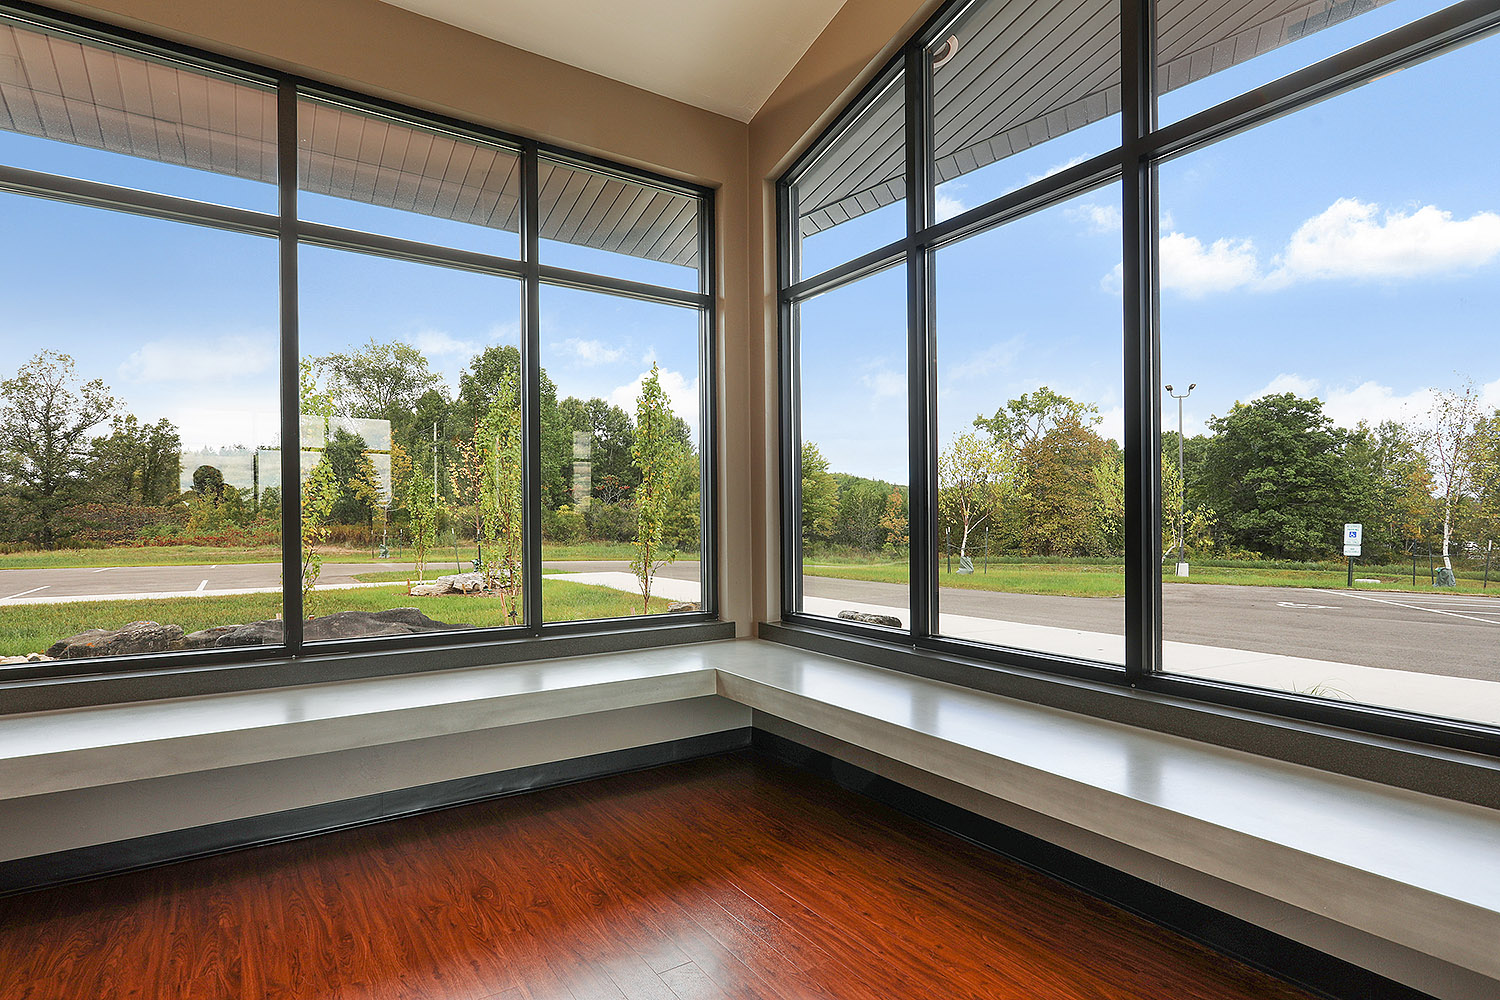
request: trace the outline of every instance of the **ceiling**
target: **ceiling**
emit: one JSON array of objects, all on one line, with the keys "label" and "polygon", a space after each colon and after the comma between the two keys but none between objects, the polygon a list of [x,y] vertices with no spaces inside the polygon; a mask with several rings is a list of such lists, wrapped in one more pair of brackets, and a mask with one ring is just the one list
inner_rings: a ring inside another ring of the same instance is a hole
[{"label": "ceiling", "polygon": [[524,2],[485,0],[385,0],[385,2],[508,44],[700,108],[748,122],[842,6],[843,0],[560,0]]}]

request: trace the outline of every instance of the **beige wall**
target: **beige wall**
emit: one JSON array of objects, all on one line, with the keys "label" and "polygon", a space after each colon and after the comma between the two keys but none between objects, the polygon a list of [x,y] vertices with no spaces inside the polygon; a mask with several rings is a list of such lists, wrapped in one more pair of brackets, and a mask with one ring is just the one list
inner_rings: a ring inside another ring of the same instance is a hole
[{"label": "beige wall", "polygon": [[720,344],[720,514],[722,611],[745,635],[754,631],[749,566],[752,561],[750,378],[754,372],[745,326],[748,265],[746,223],[747,125],[460,30],[375,0],[106,0],[91,4],[49,0],[58,9],[342,87],[595,154],[717,189]]},{"label": "beige wall", "polygon": [[780,599],[777,360],[775,180],[938,6],[943,0],[849,0],[750,122],[748,154],[748,260],[754,269],[747,292],[745,327],[750,333],[749,355],[754,367],[754,436],[749,457],[755,489],[752,506],[755,551],[760,555],[752,585],[756,620],[779,619]]}]

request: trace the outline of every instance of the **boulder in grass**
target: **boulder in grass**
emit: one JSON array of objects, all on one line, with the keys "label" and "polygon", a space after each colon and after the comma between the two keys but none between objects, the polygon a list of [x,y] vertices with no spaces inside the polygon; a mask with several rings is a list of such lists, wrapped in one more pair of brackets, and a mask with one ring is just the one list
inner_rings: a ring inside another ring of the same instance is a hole
[{"label": "boulder in grass", "polygon": [[667,613],[677,613],[696,612],[700,610],[699,604],[695,602],[670,602],[667,608]]},{"label": "boulder in grass", "polygon": [[440,580],[427,583],[412,584],[409,590],[409,596],[424,597],[442,596],[456,592],[453,584]]},{"label": "boulder in grass", "polygon": [[215,647],[219,639],[243,627],[237,624],[214,627],[190,633],[184,636],[178,648],[185,650],[194,650]]},{"label": "boulder in grass", "polygon": [[838,619],[860,623],[900,629],[904,627],[900,619],[894,616],[868,613],[845,610],[838,613]]},{"label": "boulder in grass", "polygon": [[46,655],[59,659],[128,655],[168,651],[180,647],[184,634],[181,626],[138,620],[116,630],[91,629],[60,641],[46,651]]},{"label": "boulder in grass", "polygon": [[463,593],[479,593],[485,590],[485,575],[480,572],[465,573],[448,575],[437,578],[436,583],[449,585],[452,591]]},{"label": "boulder in grass", "polygon": [[[309,619],[304,626],[304,639],[309,642],[389,636],[467,629],[470,625],[445,623],[431,618],[414,608],[396,608],[378,612],[350,611]],[[214,645],[221,647],[273,644],[283,642],[283,622],[271,620],[236,627],[219,638]]]}]

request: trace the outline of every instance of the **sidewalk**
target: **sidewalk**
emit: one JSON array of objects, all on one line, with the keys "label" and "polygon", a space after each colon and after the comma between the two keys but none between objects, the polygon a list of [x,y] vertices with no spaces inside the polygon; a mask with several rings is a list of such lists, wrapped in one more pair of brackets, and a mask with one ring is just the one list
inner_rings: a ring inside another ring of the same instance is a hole
[{"label": "sidewalk", "polygon": [[[1163,651],[1165,668],[1172,673],[1464,720],[1500,726],[1500,682],[1445,676],[1166,640]],[[989,644],[1117,664],[1124,663],[1124,636],[975,617],[941,614],[939,627],[943,635]],[[846,601],[806,597],[803,604],[806,613],[835,619],[842,610],[895,616],[908,625],[908,610]],[[617,572],[558,574],[551,578],[639,593],[639,585],[633,574]],[[698,582],[657,578],[652,594],[676,601],[698,601],[700,594]]]}]

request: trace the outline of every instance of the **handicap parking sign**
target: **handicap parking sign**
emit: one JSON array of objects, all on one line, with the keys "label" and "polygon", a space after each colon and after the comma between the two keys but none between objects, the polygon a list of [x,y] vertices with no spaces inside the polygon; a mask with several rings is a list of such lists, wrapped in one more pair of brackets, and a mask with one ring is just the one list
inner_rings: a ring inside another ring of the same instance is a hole
[{"label": "handicap parking sign", "polygon": [[1360,556],[1362,547],[1362,524],[1356,523],[1345,523],[1343,539],[1345,556]]}]

